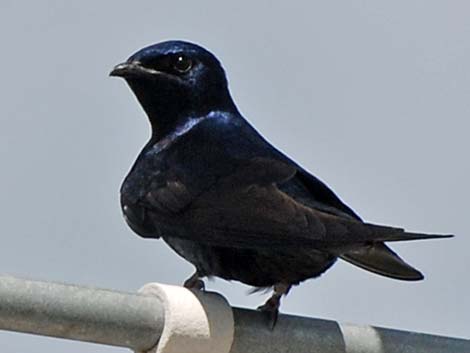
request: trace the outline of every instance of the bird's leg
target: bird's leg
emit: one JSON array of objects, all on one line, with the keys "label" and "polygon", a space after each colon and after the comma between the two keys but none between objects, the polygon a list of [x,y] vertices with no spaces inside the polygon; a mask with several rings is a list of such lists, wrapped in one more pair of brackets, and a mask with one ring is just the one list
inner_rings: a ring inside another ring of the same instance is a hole
[{"label": "bird's leg", "polygon": [[203,290],[205,289],[205,285],[203,280],[200,277],[199,273],[196,270],[193,275],[186,280],[185,280],[184,284],[183,284],[185,288],[192,289]]},{"label": "bird's leg", "polygon": [[271,297],[262,305],[258,307],[258,310],[265,312],[268,316],[269,322],[269,326],[271,330],[275,327],[277,321],[279,310],[282,295],[287,295],[291,287],[290,284],[283,283],[279,283],[273,286],[273,293]]}]

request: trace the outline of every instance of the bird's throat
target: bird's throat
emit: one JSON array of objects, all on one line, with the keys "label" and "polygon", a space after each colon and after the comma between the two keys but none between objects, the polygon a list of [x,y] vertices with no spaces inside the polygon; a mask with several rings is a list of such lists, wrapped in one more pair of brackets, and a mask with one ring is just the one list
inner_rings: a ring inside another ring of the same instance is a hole
[{"label": "bird's throat", "polygon": [[161,139],[174,129],[180,118],[183,115],[190,111],[188,101],[176,92],[166,89],[159,89],[155,87],[150,87],[140,82],[134,82],[130,79],[128,83],[145,112],[148,117],[152,131],[152,140],[157,141]]}]

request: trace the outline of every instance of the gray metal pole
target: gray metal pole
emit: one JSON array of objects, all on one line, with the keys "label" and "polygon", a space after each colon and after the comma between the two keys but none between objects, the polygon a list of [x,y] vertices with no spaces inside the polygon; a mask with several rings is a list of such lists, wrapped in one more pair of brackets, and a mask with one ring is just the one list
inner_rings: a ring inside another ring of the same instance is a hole
[{"label": "gray metal pole", "polygon": [[157,298],[128,293],[69,285],[20,279],[9,276],[0,276],[0,329],[50,336],[131,348],[140,351],[144,351],[151,348],[157,343],[163,329],[164,317],[162,305]]},{"label": "gray metal pole", "polygon": [[[8,276],[0,276],[0,329],[16,331],[126,347],[139,351],[146,351],[155,345],[162,335],[164,324],[164,310],[162,302],[156,297],[69,285],[19,279]],[[233,308],[234,332],[230,353],[286,353],[290,352],[303,353],[323,352],[328,353],[470,353],[470,340],[459,339],[366,326],[348,325],[330,321],[285,315],[281,315],[273,332],[268,328],[267,319],[262,313],[245,309]],[[189,319],[183,315],[182,320]]]},{"label": "gray metal pole", "polygon": [[266,353],[285,353],[289,352],[304,353],[441,353],[470,353],[470,341],[466,340],[418,333],[373,327],[344,324],[332,321],[285,315],[280,316],[275,329],[275,335],[267,328],[266,319],[260,313],[243,309],[234,309],[235,332],[233,344],[230,353],[243,353],[247,352]]}]

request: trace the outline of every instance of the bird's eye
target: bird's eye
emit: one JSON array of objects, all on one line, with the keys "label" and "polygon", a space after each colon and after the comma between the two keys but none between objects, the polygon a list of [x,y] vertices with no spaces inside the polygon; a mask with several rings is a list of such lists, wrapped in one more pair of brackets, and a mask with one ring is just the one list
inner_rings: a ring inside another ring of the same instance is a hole
[{"label": "bird's eye", "polygon": [[183,55],[179,55],[175,57],[173,64],[173,68],[179,73],[185,73],[189,71],[192,67],[193,64],[191,59]]}]

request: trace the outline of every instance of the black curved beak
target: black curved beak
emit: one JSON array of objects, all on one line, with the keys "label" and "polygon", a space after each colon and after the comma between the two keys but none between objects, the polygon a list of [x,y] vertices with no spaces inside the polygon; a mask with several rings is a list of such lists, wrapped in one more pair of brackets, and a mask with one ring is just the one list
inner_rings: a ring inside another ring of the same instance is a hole
[{"label": "black curved beak", "polygon": [[147,76],[147,75],[151,74],[150,70],[144,67],[138,62],[125,62],[115,66],[111,72],[110,72],[109,76],[116,77],[128,78],[137,77]]},{"label": "black curved beak", "polygon": [[123,77],[127,74],[128,74],[130,69],[131,69],[129,64],[127,63],[123,63],[116,65],[109,74],[109,76],[116,77]]}]

